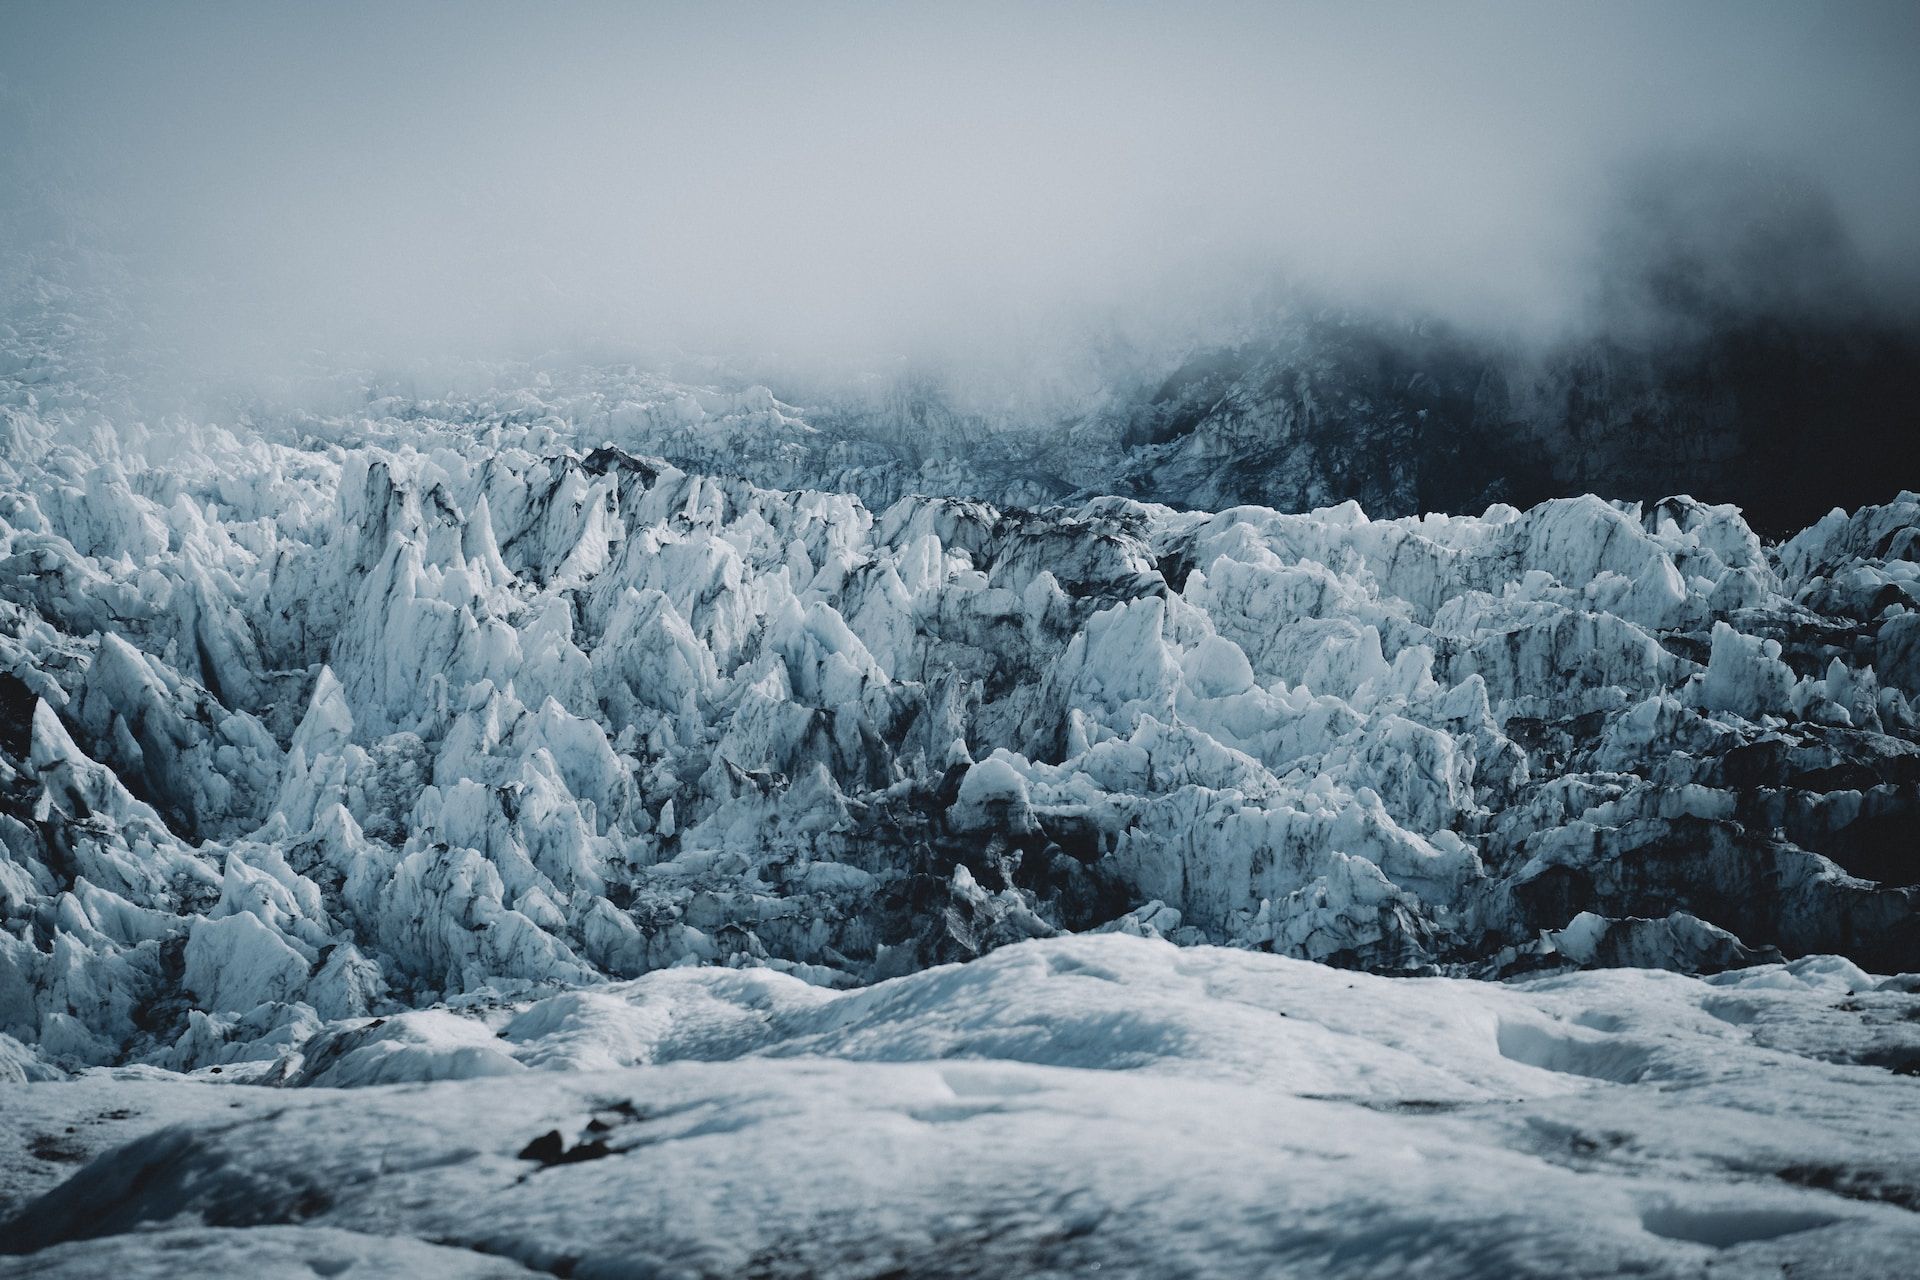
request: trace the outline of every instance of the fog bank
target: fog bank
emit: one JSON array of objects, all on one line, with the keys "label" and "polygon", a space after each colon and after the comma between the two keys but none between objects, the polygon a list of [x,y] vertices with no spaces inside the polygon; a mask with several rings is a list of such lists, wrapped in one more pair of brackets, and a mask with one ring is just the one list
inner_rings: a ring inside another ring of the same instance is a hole
[{"label": "fog bank", "polygon": [[[316,348],[390,359],[595,346],[841,359],[900,352],[1022,359],[1065,333],[1118,333],[1145,344],[1203,336],[1276,284],[1347,303],[1428,310],[1469,322],[1545,330],[1585,320],[1641,245],[1621,239],[1619,209],[1652,154],[1674,175],[1757,166],[1806,184],[1837,243],[1783,295],[1770,279],[1781,252],[1736,253],[1714,287],[1803,302],[1847,260],[1847,301],[1908,297],[1920,270],[1920,10],[1905,4],[1742,3],[1685,4],[891,5],[7,5],[2,39],[10,238],[55,232],[114,252],[147,282],[154,329],[196,357],[242,368]],[[1713,249],[1717,220],[1753,210],[1744,196],[1655,211],[1638,222]]]}]

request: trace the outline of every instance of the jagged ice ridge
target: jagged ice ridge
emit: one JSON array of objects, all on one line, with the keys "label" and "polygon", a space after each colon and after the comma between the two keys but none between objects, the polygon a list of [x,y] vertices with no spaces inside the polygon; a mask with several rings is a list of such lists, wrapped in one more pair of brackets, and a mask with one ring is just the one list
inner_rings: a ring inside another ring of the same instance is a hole
[{"label": "jagged ice ridge", "polygon": [[53,1058],[77,1064],[145,1060],[181,1069],[293,1051],[323,1023],[402,1005],[627,977],[677,963],[774,965],[830,986],[899,974],[1018,939],[1105,925],[1390,970],[1492,971],[1539,955],[1702,968],[1831,950],[1884,969],[1912,958],[1915,897],[1903,840],[1915,814],[1920,627],[1914,601],[1920,499],[1835,516],[1770,550],[1728,509],[1675,499],[1641,511],[1583,497],[1465,517],[1369,521],[1360,510],[1181,512],[1114,499],[1037,512],[912,497],[876,513],[846,494],[773,492],[568,439],[546,424],[467,432],[422,425],[408,444],[290,445],[214,427],[171,428],[163,461],[101,430],[82,450],[14,410],[1,574],[9,696],[0,1025]]}]

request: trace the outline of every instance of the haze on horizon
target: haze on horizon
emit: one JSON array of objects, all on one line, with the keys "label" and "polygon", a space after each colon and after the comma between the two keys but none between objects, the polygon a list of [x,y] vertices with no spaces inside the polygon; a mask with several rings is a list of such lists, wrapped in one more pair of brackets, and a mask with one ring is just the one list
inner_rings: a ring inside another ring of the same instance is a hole
[{"label": "haze on horizon", "polygon": [[183,341],[243,361],[314,347],[396,356],[549,349],[583,341],[817,357],[908,349],[988,354],[1026,344],[1070,319],[1165,335],[1278,274],[1318,295],[1536,330],[1578,322],[1607,266],[1599,223],[1625,170],[1652,153],[1775,166],[1827,192],[1866,280],[1881,298],[1912,298],[1920,271],[1920,8],[1904,3],[1694,2],[1681,4],[702,5],[4,4],[0,48],[10,249],[46,233],[114,251],[152,288],[153,320]]}]

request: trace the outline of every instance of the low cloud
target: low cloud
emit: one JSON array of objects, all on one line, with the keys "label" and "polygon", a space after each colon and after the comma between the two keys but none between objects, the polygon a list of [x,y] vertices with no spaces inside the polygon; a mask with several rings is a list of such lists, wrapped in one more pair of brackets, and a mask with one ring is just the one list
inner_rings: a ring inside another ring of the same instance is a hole
[{"label": "low cloud", "polygon": [[10,238],[79,226],[147,282],[147,316],[192,362],[240,371],[323,351],[387,360],[573,348],[772,355],[799,362],[920,354],[1015,364],[1065,341],[1179,342],[1227,329],[1276,286],[1353,304],[1430,310],[1465,322],[1547,332],[1650,304],[1645,266],[1663,255],[1696,263],[1700,289],[1766,306],[1896,304],[1914,293],[1920,189],[1920,12],[1907,5],[1741,3],[912,6],[75,5],[12,9],[0,69],[7,79]]}]

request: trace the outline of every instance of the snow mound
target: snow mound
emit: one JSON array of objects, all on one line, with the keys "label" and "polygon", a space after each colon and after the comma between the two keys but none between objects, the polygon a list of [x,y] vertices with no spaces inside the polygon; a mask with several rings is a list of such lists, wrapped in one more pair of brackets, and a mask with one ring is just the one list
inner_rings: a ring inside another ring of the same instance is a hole
[{"label": "snow mound", "polygon": [[[1875,985],[1852,1013],[1835,1010],[1836,963],[1747,969],[1731,983],[1635,969],[1579,973],[1507,986],[1459,979],[1391,980],[1255,953],[1112,935],[1021,943],[979,960],[834,994],[768,971],[680,970],[477,1015],[505,1050],[545,1069],[396,1088],[268,1090],[176,1083],[173,1096],[215,1096],[223,1122],[157,1127],[23,1207],[0,1237],[58,1276],[174,1242],[202,1257],[258,1232],[263,1256],[350,1257],[361,1232],[414,1242],[466,1252],[417,1262],[455,1275],[481,1257],[572,1275],[975,1273],[1241,1276],[1280,1268],[1326,1276],[1483,1275],[1490,1256],[1510,1275],[1702,1273],[1897,1275],[1920,1238],[1911,1208],[1920,1182],[1920,1089],[1886,1068],[1828,1060],[1840,1046],[1915,1044],[1917,995]],[[115,1096],[95,1083],[13,1087],[81,1115]],[[1771,1045],[1735,1023],[1728,1000],[1747,1001],[1775,1026]]]}]

